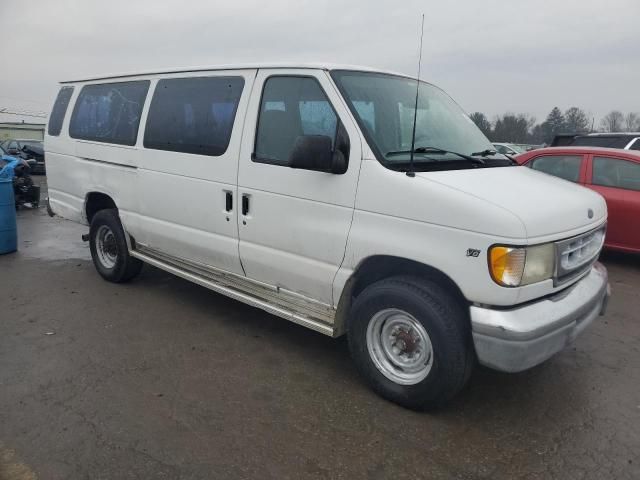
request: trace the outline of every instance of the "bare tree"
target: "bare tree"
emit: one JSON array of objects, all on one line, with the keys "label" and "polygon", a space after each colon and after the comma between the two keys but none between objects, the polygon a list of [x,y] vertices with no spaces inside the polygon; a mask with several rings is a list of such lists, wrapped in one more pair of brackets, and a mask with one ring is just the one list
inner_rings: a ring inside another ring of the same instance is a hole
[{"label": "bare tree", "polygon": [[492,126],[490,122],[484,114],[480,112],[475,112],[469,115],[469,116],[483,133],[488,137],[490,137],[492,133]]},{"label": "bare tree", "polygon": [[630,132],[635,132],[640,130],[640,116],[635,112],[628,112],[624,117],[624,127],[625,131]]},{"label": "bare tree", "polygon": [[495,119],[491,141],[526,143],[529,138],[529,131],[535,123],[535,118],[529,116],[525,114],[519,114],[507,113]]},{"label": "bare tree", "polygon": [[624,119],[624,115],[619,111],[614,110],[610,112],[602,119],[600,124],[603,131],[606,132],[620,132],[623,128]]}]

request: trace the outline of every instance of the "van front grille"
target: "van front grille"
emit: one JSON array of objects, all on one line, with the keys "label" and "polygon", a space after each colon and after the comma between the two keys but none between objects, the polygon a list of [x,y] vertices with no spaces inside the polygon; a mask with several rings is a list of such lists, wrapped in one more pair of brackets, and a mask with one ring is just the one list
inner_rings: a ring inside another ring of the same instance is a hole
[{"label": "van front grille", "polygon": [[575,277],[588,270],[597,259],[604,242],[606,227],[604,226],[589,232],[564,240],[556,242],[556,273],[555,284],[559,285]]}]

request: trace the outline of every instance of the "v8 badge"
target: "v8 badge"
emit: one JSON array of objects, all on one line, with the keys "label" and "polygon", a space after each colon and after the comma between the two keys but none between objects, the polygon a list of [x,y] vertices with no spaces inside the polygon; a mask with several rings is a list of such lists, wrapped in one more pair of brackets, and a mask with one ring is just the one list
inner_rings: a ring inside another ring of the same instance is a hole
[{"label": "v8 badge", "polygon": [[468,250],[467,248],[466,256],[469,257],[478,257],[481,251],[479,249],[475,249],[469,248]]}]

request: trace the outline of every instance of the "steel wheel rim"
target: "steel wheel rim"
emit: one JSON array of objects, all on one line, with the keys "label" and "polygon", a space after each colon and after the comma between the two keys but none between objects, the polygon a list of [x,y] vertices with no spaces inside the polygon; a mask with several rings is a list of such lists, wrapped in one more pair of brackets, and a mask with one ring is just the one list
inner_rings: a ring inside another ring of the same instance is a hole
[{"label": "steel wheel rim", "polygon": [[96,234],[96,252],[101,265],[108,269],[113,268],[116,264],[118,255],[116,239],[112,230],[107,225],[100,225]]},{"label": "steel wheel rim", "polygon": [[433,348],[430,338],[423,325],[407,312],[395,308],[380,311],[373,316],[368,325],[366,334],[367,346],[370,357],[380,372],[387,378],[395,383],[405,385],[413,385],[419,383],[427,377],[433,365]]}]

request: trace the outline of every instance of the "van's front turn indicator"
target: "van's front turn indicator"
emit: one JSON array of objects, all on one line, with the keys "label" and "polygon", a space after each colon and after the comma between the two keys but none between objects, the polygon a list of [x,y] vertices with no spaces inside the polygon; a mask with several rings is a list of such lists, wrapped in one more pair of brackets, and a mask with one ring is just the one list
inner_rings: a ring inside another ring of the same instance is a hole
[{"label": "van's front turn indicator", "polygon": [[555,265],[555,246],[551,243],[527,247],[496,246],[489,248],[489,267],[491,276],[496,283],[508,287],[516,287],[544,281],[553,277]]}]

